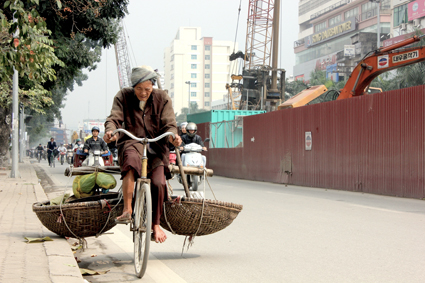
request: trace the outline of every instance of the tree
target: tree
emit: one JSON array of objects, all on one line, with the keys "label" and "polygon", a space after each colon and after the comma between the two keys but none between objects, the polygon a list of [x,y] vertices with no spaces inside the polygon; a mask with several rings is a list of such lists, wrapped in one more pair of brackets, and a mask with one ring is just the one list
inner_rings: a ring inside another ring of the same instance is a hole
[{"label": "tree", "polygon": [[[187,122],[187,116],[189,113],[189,108],[185,107],[181,109],[181,114],[179,115],[178,116],[176,112],[176,119],[177,123],[186,122]],[[203,112],[207,112],[208,110],[198,108],[198,104],[196,102],[192,102],[190,106],[191,106],[190,110],[190,114],[200,113]]]},{"label": "tree", "polygon": [[[44,89],[43,84],[50,80],[56,79],[54,65],[63,66],[63,62],[60,61],[54,53],[53,41],[48,38],[50,31],[46,28],[44,20],[34,9],[25,10],[23,1],[4,2],[4,10],[0,10],[0,107],[0,133],[0,164],[4,164],[9,149],[10,125],[4,121],[10,121],[12,96],[12,75],[16,69],[21,80],[27,79],[25,87],[19,89],[19,99],[26,107],[31,109],[36,113],[40,113],[45,114],[44,109],[52,105],[53,101],[50,96],[50,93]],[[6,16],[15,13],[16,22],[11,18]],[[37,1],[33,0],[30,3],[34,3]],[[15,38],[11,35],[16,34]]]}]

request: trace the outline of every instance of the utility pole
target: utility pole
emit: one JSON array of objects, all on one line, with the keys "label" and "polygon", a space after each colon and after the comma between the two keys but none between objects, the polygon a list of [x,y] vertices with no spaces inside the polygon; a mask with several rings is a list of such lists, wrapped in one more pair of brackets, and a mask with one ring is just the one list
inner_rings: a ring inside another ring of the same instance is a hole
[{"label": "utility pole", "polygon": [[185,83],[189,85],[189,91],[188,95],[189,93],[188,100],[188,114],[190,114],[190,107],[191,109],[190,100],[190,95],[191,95],[190,91],[190,87],[191,81],[186,81]]},{"label": "utility pole", "polygon": [[[20,178],[19,168],[18,163],[18,155],[19,145],[18,141],[19,137],[19,112],[18,81],[18,71],[14,68],[13,82],[12,97],[12,166],[10,176],[12,178]],[[18,38],[19,34],[19,29],[17,29],[13,35],[14,38]],[[18,21],[15,17],[16,10],[13,15],[13,23]]]},{"label": "utility pole", "polygon": [[377,49],[381,48],[380,47],[380,10],[381,0],[369,0],[369,1],[377,4]]},{"label": "utility pole", "polygon": [[19,155],[19,163],[23,163],[24,151],[24,132],[25,134],[24,125],[24,107],[22,103],[20,103],[20,109],[19,128],[19,134],[20,132],[19,139],[19,150],[20,148]]}]

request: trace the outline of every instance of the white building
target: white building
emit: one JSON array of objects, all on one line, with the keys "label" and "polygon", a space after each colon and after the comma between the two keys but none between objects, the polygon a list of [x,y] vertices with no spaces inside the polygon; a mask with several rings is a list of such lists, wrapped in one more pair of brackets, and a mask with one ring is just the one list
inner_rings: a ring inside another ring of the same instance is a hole
[{"label": "white building", "polygon": [[170,46],[165,49],[164,56],[164,73],[165,87],[173,101],[174,112],[180,113],[182,108],[187,108],[191,104],[197,103],[199,109],[211,110],[211,101],[221,99],[227,92],[225,85],[230,82],[234,63],[229,61],[229,57],[234,49],[238,51],[238,47],[233,41],[225,41],[215,40],[211,37],[201,37],[201,27],[180,27]]}]

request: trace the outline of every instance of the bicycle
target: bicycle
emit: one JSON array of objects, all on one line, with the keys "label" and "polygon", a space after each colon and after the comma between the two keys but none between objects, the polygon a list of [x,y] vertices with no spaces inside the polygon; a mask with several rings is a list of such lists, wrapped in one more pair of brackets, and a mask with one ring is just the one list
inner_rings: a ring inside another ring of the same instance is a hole
[{"label": "bicycle", "polygon": [[138,138],[129,132],[123,129],[117,129],[112,134],[113,137],[117,132],[122,132],[133,139],[141,142],[143,146],[142,167],[141,177],[135,182],[135,189],[133,193],[133,214],[130,229],[133,233],[134,251],[134,263],[136,275],[140,278],[142,278],[146,270],[149,257],[149,253],[152,229],[152,205],[150,185],[150,179],[147,178],[147,165],[148,161],[147,154],[147,146],[149,142],[155,142],[165,137],[172,136],[175,138],[174,132],[167,132],[153,139],[142,138]]},{"label": "bicycle", "polygon": [[55,167],[55,160],[54,151],[51,150],[49,157],[50,161],[50,167],[56,168]]}]

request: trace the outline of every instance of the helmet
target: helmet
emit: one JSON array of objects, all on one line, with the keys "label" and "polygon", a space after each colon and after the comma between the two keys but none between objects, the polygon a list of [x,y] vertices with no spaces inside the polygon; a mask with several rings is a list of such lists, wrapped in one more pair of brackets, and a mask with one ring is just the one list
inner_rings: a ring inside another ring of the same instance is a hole
[{"label": "helmet", "polygon": [[[194,137],[196,135],[197,129],[197,125],[195,123],[191,122],[189,123],[188,123],[186,127],[187,135],[190,137]],[[194,130],[194,132],[192,133],[189,132],[190,130]]]},{"label": "helmet", "polygon": [[97,130],[99,133],[100,131],[99,127],[95,126],[91,129],[92,133],[94,130]]},{"label": "helmet", "polygon": [[180,128],[186,127],[188,123],[187,122],[183,122],[180,124]]},{"label": "helmet", "polygon": [[61,143],[61,146],[63,146],[63,143]]},{"label": "helmet", "polygon": [[76,141],[76,143],[81,142],[81,139],[79,137]]}]

